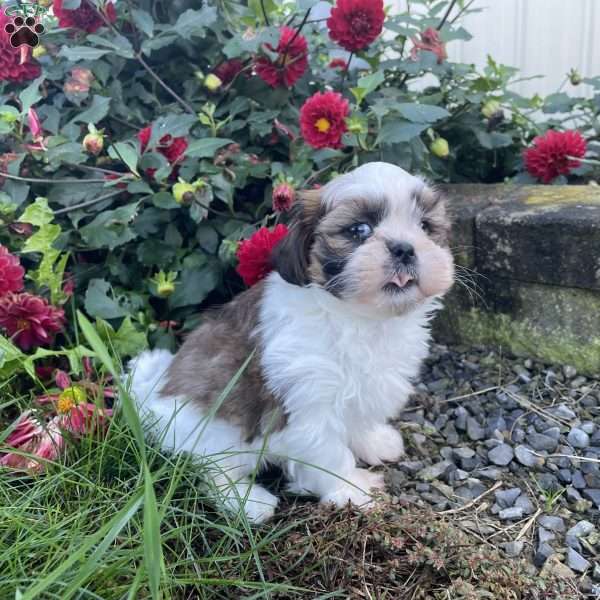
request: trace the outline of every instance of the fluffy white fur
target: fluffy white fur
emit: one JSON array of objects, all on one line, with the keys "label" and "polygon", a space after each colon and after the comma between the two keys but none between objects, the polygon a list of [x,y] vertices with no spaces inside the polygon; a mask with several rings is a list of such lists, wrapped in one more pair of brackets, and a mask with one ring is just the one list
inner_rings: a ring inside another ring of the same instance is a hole
[{"label": "fluffy white fur", "polygon": [[[241,431],[227,422],[205,414],[182,398],[166,398],[159,395],[162,377],[173,357],[162,350],[141,354],[132,365],[132,390],[143,411],[151,411],[164,448],[193,453],[207,458],[226,506],[236,511],[241,504],[250,520],[260,522],[271,517],[278,499],[260,485],[251,485],[252,475],[266,462],[276,463],[284,469],[293,492],[315,494],[323,501],[343,505],[349,501],[361,506],[371,502],[369,489],[382,487],[382,476],[357,467],[357,458],[371,465],[400,458],[403,452],[402,436],[386,421],[398,415],[413,389],[411,385],[427,352],[429,336],[427,323],[437,304],[435,297],[422,301],[400,316],[367,305],[341,300],[318,286],[302,287],[288,283],[275,271],[268,276],[260,308],[260,317],[254,335],[261,348],[263,374],[267,386],[281,401],[287,415],[287,424],[284,429],[248,444],[243,441]],[[412,202],[410,194],[423,183],[396,167],[374,162],[334,181],[324,188],[323,202],[335,203],[355,194],[399,195],[399,190],[406,189],[406,197],[399,198],[400,205]]]},{"label": "fluffy white fur", "polygon": [[284,430],[256,440],[251,446],[242,441],[241,431],[220,419],[210,418],[184,399],[160,397],[161,378],[172,360],[172,354],[163,350],[142,353],[132,364],[132,390],[143,411],[151,411],[155,427],[165,449],[190,452],[208,458],[227,504],[234,510],[243,503],[249,520],[260,522],[272,516],[278,499],[258,484],[249,487],[251,474],[265,461],[280,465],[289,477],[291,491],[312,494],[341,506],[350,501],[358,505],[370,503],[369,489],[382,487],[382,476],[357,467],[357,458],[372,465],[399,458],[403,452],[402,437],[386,420],[399,414],[412,390],[411,381],[418,373],[420,363],[426,355],[429,335],[426,325],[435,303],[430,301],[408,314],[392,318],[373,318],[317,287],[300,287],[287,283],[275,272],[268,277],[257,334],[262,343],[264,376],[268,386],[282,401],[288,416],[288,424]]}]

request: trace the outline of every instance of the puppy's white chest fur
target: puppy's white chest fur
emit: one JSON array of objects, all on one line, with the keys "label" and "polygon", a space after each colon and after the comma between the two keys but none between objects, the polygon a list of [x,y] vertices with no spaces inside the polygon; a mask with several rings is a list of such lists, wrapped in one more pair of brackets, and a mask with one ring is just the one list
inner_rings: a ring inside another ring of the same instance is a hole
[{"label": "puppy's white chest fur", "polygon": [[284,405],[290,426],[308,421],[332,425],[348,439],[358,431],[396,416],[406,402],[412,388],[411,380],[418,374],[420,363],[426,355],[429,336],[426,326],[433,304],[424,305],[407,315],[386,318],[363,314],[358,306],[351,306],[317,287],[300,287],[287,283],[274,272],[267,281],[260,313],[259,333],[262,347],[262,363],[266,384]]}]

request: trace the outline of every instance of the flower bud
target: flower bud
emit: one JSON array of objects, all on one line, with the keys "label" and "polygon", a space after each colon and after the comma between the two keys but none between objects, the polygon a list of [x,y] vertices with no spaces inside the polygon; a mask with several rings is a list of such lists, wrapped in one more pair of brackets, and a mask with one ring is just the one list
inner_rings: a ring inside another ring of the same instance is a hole
[{"label": "flower bud", "polygon": [[573,68],[569,73],[568,75],[570,82],[573,86],[577,86],[581,84],[583,80],[582,76],[581,75],[577,70]]},{"label": "flower bud", "polygon": [[490,99],[482,106],[481,112],[483,116],[489,119],[493,117],[501,108],[500,102],[494,99]]},{"label": "flower bud", "polygon": [[272,204],[275,211],[280,212],[287,212],[291,207],[295,199],[295,191],[292,185],[287,182],[280,182],[273,188],[272,197]]},{"label": "flower bud", "polygon": [[47,54],[47,50],[44,45],[38,44],[32,51],[32,57],[36,59],[39,58],[44,55]]},{"label": "flower bud", "polygon": [[56,407],[58,412],[64,414],[69,412],[76,405],[87,401],[87,395],[85,390],[80,386],[75,385],[65,388],[59,395]]},{"label": "flower bud", "polygon": [[175,291],[175,286],[173,282],[169,281],[165,281],[157,285],[157,293],[160,297],[165,298],[171,295]]},{"label": "flower bud", "polygon": [[204,85],[209,91],[214,92],[218,90],[222,85],[222,81],[219,77],[214,74],[210,74],[205,77],[204,81]]},{"label": "flower bud", "polygon": [[18,112],[11,112],[7,110],[5,111],[0,112],[0,121],[5,122],[3,123],[11,124],[15,123],[19,118]]},{"label": "flower bud", "polygon": [[84,137],[82,145],[85,151],[95,156],[96,156],[102,152],[104,144],[104,136],[99,132],[92,133],[90,132]]},{"label": "flower bud", "polygon": [[367,133],[367,128],[365,120],[358,116],[354,115],[346,119],[346,124],[349,132],[355,134],[362,134]]},{"label": "flower bud", "polygon": [[439,137],[431,144],[430,149],[433,154],[439,158],[443,159],[449,157],[449,145],[447,141],[443,138]]},{"label": "flower bud", "polygon": [[194,195],[196,191],[196,186],[190,183],[180,180],[172,186],[172,193],[174,197],[176,202],[180,204],[186,204],[192,201]]}]

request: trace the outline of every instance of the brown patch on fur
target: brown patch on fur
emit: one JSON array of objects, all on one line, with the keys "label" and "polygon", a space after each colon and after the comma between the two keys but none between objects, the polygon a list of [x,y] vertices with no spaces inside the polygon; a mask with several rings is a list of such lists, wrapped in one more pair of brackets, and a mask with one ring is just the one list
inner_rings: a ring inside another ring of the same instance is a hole
[{"label": "brown patch on fur", "polygon": [[320,190],[307,190],[299,193],[299,197],[292,207],[290,228],[288,233],[285,237],[276,247],[273,253],[272,264],[284,280],[296,285],[305,285],[310,282],[308,270],[311,250],[313,244],[316,225],[323,215],[325,210],[321,202]]},{"label": "brown patch on fur", "polygon": [[416,205],[422,209],[424,218],[430,227],[429,237],[439,245],[447,247],[451,224],[446,210],[444,197],[437,191],[428,187],[424,187],[416,196]]},{"label": "brown patch on fur", "polygon": [[160,393],[171,396],[181,396],[200,405],[205,412],[215,405],[222,392],[256,347],[255,353],[237,383],[215,413],[217,417],[241,428],[245,441],[251,441],[259,435],[283,429],[287,422],[280,403],[265,387],[260,364],[260,349],[257,344],[258,339],[251,334],[258,323],[258,312],[264,289],[264,282],[259,282],[219,309],[207,311],[201,326],[191,333],[176,355],[167,373],[167,381]]}]

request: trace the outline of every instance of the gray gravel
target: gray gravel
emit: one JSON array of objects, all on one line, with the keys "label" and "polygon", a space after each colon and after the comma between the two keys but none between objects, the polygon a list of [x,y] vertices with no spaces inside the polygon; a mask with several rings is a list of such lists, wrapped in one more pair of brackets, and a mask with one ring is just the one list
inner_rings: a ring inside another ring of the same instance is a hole
[{"label": "gray gravel", "polygon": [[[537,568],[542,568],[550,556],[578,577],[584,592],[591,593],[600,589],[600,380],[578,373],[573,366],[545,365],[531,359],[502,357],[486,348],[450,348],[434,345],[430,358],[426,362],[417,391],[398,423],[406,441],[407,455],[387,472],[392,492],[402,502],[428,504],[435,510],[457,509],[454,514],[479,535],[494,535],[493,541],[509,556],[527,556]],[[474,504],[461,512],[461,507],[470,502]],[[517,535],[524,527],[525,533],[517,540]],[[494,494],[487,493],[494,486]]]}]

